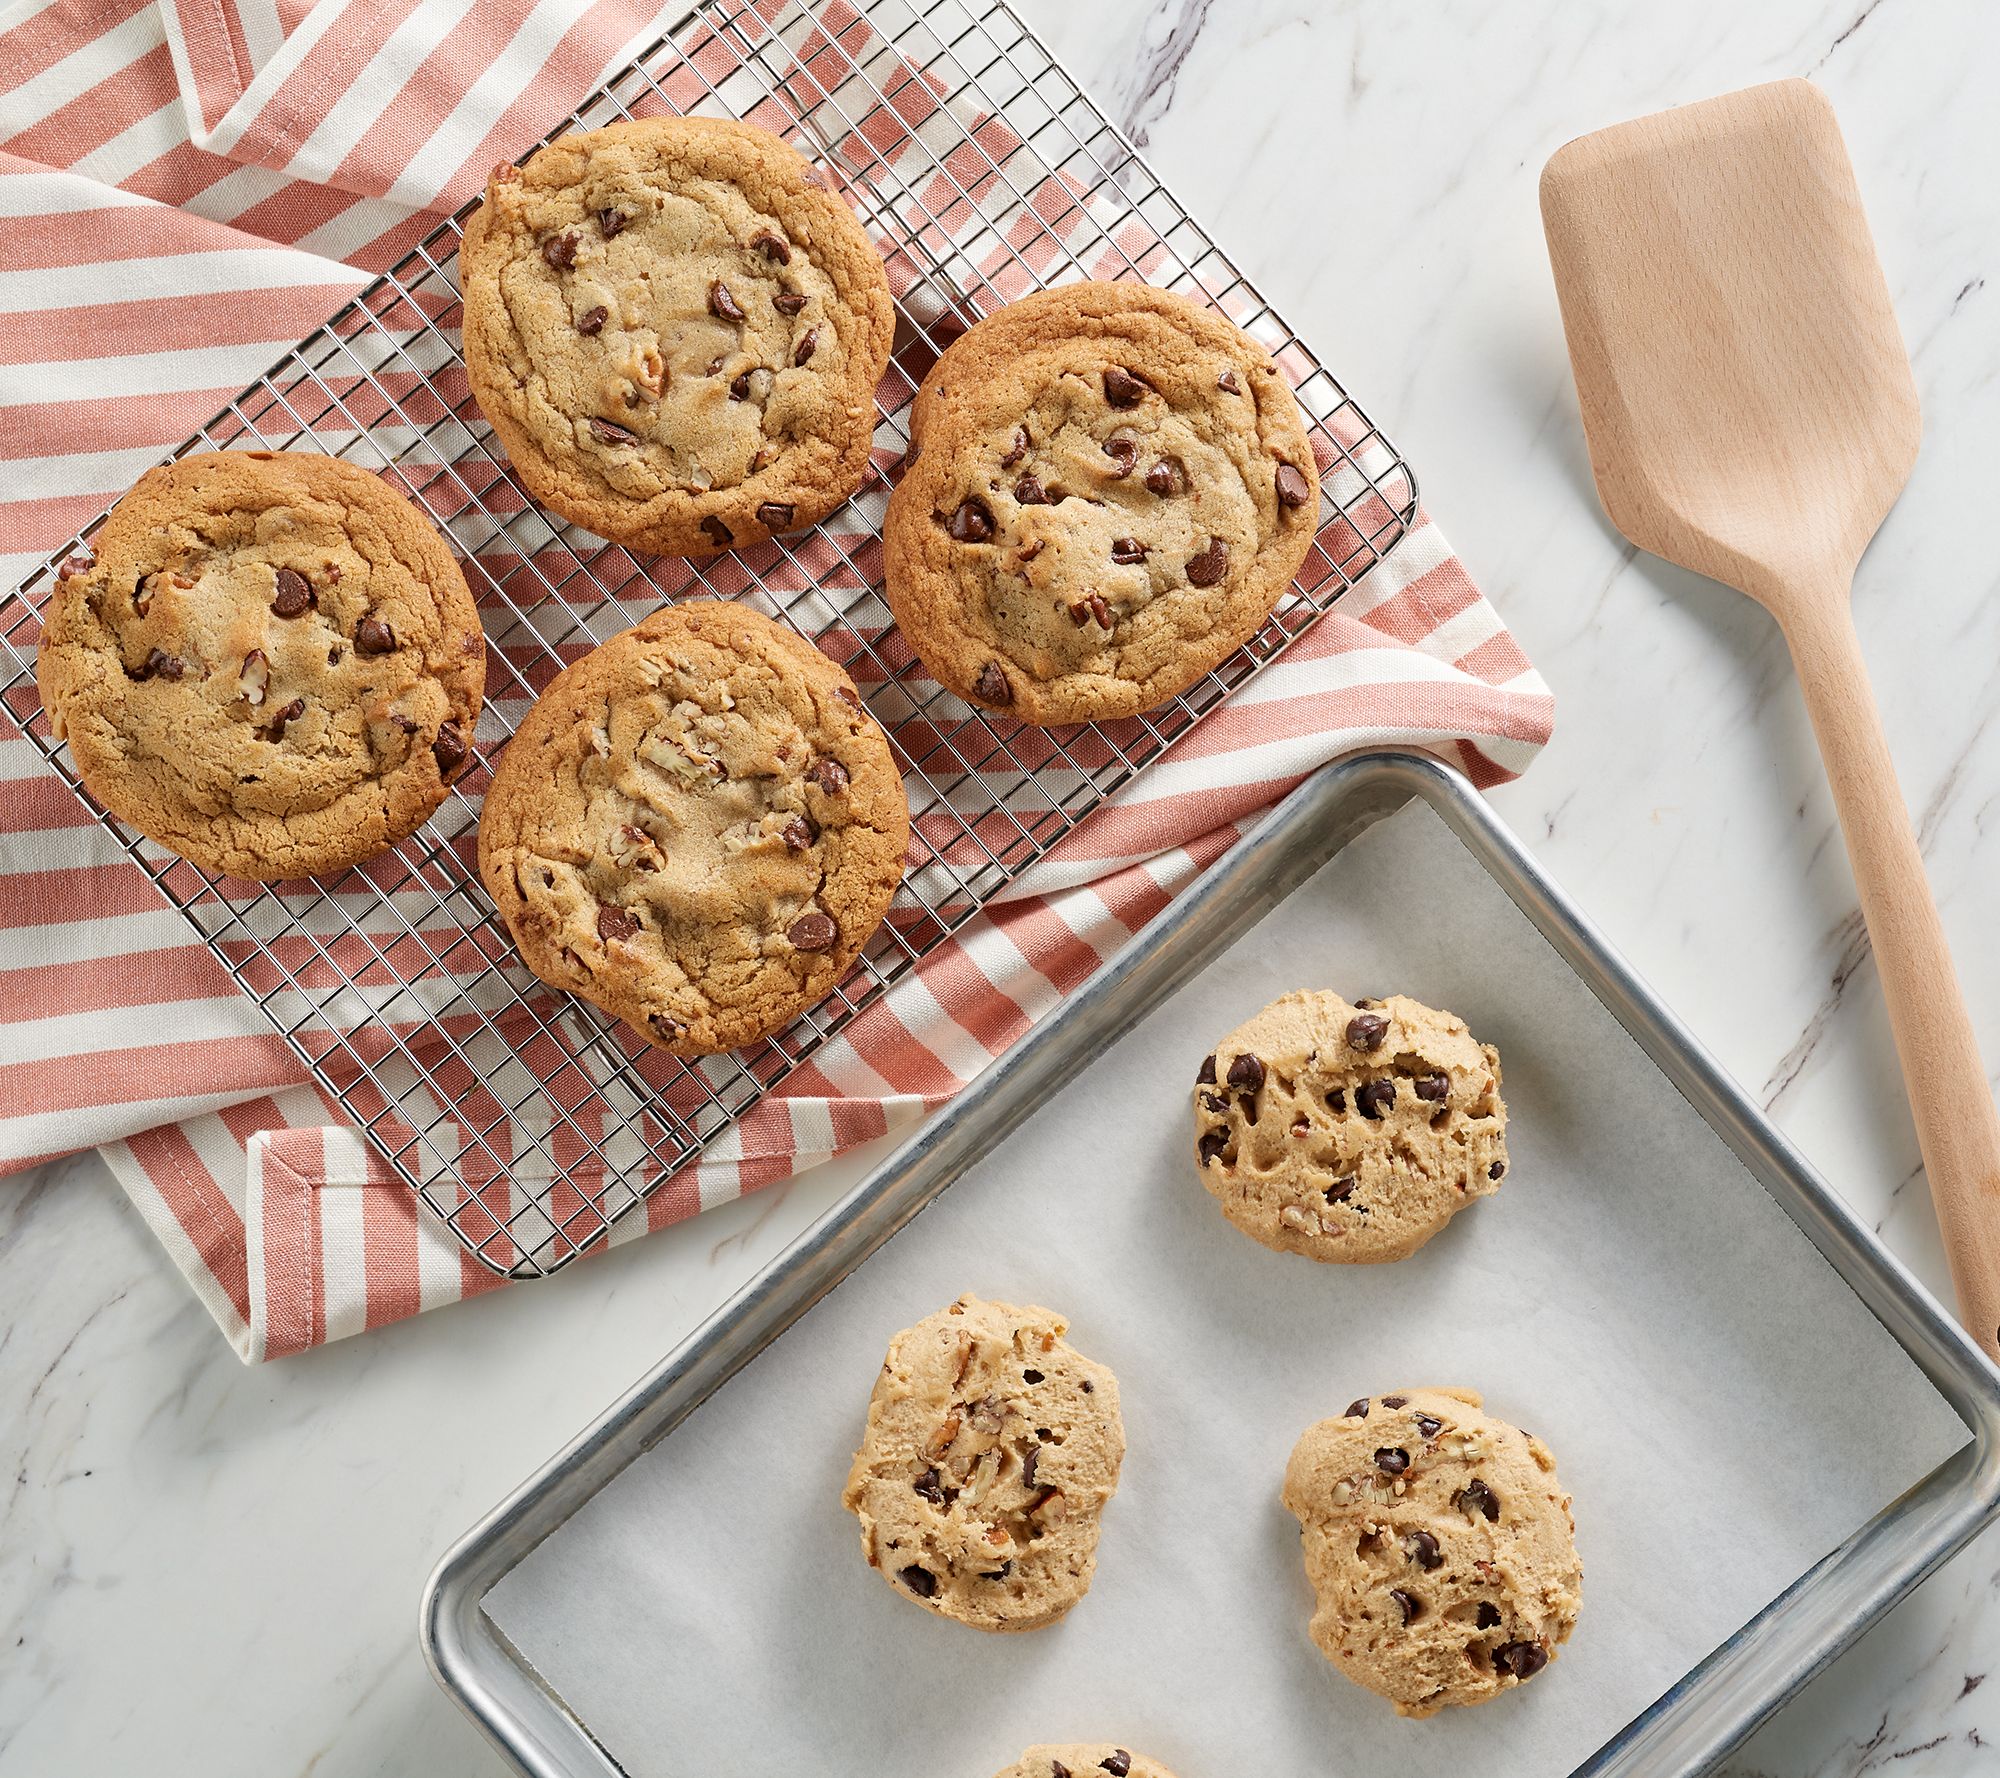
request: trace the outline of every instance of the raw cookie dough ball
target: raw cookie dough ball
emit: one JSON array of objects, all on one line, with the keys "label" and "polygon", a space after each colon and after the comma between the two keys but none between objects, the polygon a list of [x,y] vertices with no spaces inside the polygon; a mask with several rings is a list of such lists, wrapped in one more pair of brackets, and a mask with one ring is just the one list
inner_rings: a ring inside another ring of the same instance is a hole
[{"label": "raw cookie dough ball", "polygon": [[1167,1768],[1141,1754],[1109,1744],[1063,1744],[1032,1747],[994,1778],[1099,1778],[1102,1773],[1114,1778],[1175,1778]]},{"label": "raw cookie dough ball", "polygon": [[1310,1632],[1326,1658],[1351,1680],[1393,1701],[1399,1714],[1422,1718],[1450,1705],[1480,1704],[1539,1675],[1574,1629],[1580,1605],[1581,1565],[1573,1541],[1571,1498],[1557,1483],[1553,1456],[1540,1440],[1483,1414],[1476,1392],[1438,1388],[1405,1390],[1353,1402],[1343,1416],[1314,1424],[1298,1440],[1287,1465],[1282,1498],[1300,1522],[1306,1571],[1318,1598]]},{"label": "raw cookie dough ball", "polygon": [[1065,1343],[1066,1321],[1048,1309],[985,1301],[969,1295],[894,1337],[870,1400],[866,1430],[842,1497],[860,1520],[863,1552],[901,1596],[984,1631],[1020,1631],[1043,1627],[1063,1616],[1090,1587],[1102,1511],[1115,1491],[1125,1446],[1116,1379]]},{"label": "raw cookie dough ball", "polygon": [[1468,1203],[1495,1192],[1508,1167],[1498,1051],[1473,1039],[1462,1020],[1399,995],[1349,1004],[1331,991],[1296,991],[1280,998],[1225,1038],[1201,1065],[1194,1093],[1196,1162],[1202,1182],[1237,1227],[1268,1247],[1340,1264],[1394,1261],[1414,1253]]}]

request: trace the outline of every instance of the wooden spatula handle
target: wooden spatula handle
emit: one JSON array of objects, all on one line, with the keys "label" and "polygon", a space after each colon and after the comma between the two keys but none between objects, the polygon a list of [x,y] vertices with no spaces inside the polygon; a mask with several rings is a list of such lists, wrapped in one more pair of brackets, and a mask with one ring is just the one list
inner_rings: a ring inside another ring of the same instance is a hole
[{"label": "wooden spatula handle", "polygon": [[2000,1357],[2000,1120],[1871,690],[1843,585],[1776,602],[1837,806],[1883,991],[1963,1322],[1989,1356]]}]

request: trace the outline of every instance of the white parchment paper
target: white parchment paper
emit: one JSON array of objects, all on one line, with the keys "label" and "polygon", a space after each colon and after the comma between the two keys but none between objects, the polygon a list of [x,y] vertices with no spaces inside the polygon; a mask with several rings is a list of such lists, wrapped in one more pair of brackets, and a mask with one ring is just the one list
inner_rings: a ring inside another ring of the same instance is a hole
[{"label": "white parchment paper", "polygon": [[[1399,1770],[1547,1778],[1579,1763],[1854,1528],[1965,1441],[1965,1429],[1921,1374],[1426,806],[1415,804],[1360,837],[1232,951],[1139,1026],[493,1590],[486,1607],[500,1628],[635,1778],[776,1772],[984,1778],[1036,1741],[1107,1739],[1146,1750],[1186,1778]],[[1574,1502],[1585,1575],[1580,1628],[1544,1676],[1490,1705],[1410,1724],[1326,1666],[1305,1632],[1311,1599],[1278,1483],[1298,1431],[1360,1395],[1429,1382],[1478,1387],[1492,1410],[1549,1441]],[[986,1636],[914,1609],[868,1568],[838,1496],[888,1337],[963,1291],[1060,1309],[1076,1344],[1119,1375],[1130,1449],[1090,1595],[1059,1626],[1020,1636]],[[1226,1224],[1192,1173],[1188,1089],[1208,1045],[1280,992],[1300,985],[1408,995],[1455,1010],[1502,1053],[1513,1165],[1505,1186],[1404,1263],[1343,1269],[1265,1251]]]}]

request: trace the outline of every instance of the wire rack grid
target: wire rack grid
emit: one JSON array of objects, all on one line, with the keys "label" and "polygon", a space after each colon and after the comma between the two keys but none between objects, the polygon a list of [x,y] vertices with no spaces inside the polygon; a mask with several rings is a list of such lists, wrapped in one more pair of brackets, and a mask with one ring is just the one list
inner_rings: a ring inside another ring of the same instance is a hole
[{"label": "wire rack grid", "polygon": [[[210,877],[96,809],[41,712],[31,664],[42,609],[69,557],[88,552],[101,515],[0,607],[0,705],[204,941],[390,1166],[484,1267],[513,1277],[547,1275],[593,1246],[999,894],[1026,892],[1038,863],[1098,805],[1273,659],[1407,532],[1418,506],[1413,471],[1167,190],[1149,166],[1002,0],[704,0],[545,138],[627,117],[675,112],[743,117],[781,133],[840,184],[887,258],[899,320],[868,480],[848,506],[811,531],[715,559],[645,561],[546,515],[523,496],[467,388],[457,346],[456,250],[468,204],[173,453],[230,448],[315,449],[375,468],[431,516],[466,559],[488,636],[489,684],[472,763],[432,822],[390,853],[333,879],[266,885]],[[1301,579],[1240,653],[1163,708],[1114,724],[1034,731],[970,708],[933,683],[895,632],[880,591],[879,514],[907,442],[907,403],[943,348],[976,319],[1030,289],[1081,277],[1135,278],[1214,303],[1272,351],[1300,397],[1322,476],[1322,527]],[[895,744],[911,806],[913,845],[896,908],[831,997],[752,1050],[684,1063],[648,1046],[588,1004],[548,989],[522,969],[476,874],[476,819],[492,759],[548,679],[605,638],[682,594],[747,599],[788,622],[846,666]]]}]

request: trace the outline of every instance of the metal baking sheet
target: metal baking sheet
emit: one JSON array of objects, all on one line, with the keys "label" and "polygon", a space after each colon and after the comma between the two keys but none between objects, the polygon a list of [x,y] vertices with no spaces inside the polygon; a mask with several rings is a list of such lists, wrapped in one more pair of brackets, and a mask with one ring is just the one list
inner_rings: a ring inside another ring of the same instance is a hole
[{"label": "metal baking sheet", "polygon": [[[1430,762],[1376,755],[1340,763],[1300,792],[1097,981],[835,1209],[783,1260],[446,1558],[426,1599],[426,1644],[439,1677],[525,1772],[666,1774],[786,1768],[991,1772],[1033,1740],[1108,1738],[1143,1747],[1184,1774],[1318,1769],[1325,1750],[1508,1773],[1698,1771],[1975,1528],[1996,1499],[2000,1379],[1574,914],[1458,776]],[[1587,1579],[1580,1631],[1545,1678],[1491,1707],[1410,1725],[1330,1671],[1305,1637],[1310,1598],[1276,1484],[1297,1431],[1355,1395],[1422,1381],[1468,1384],[1554,1445],[1576,1505]],[[1057,1628],[992,1639],[916,1612],[867,1570],[837,1493],[889,1334],[965,1289],[1062,1309],[1079,1344],[1120,1374],[1131,1452],[1090,1597]],[[1400,990],[1456,1009],[1502,1050],[1512,1122],[1510,1183],[1406,1263],[1349,1270],[1267,1253],[1228,1228],[1191,1175],[1185,1091],[1205,1045],[1286,987],[1325,984],[1356,994]],[[956,1189],[835,1295],[826,1292],[954,1178]]]}]

